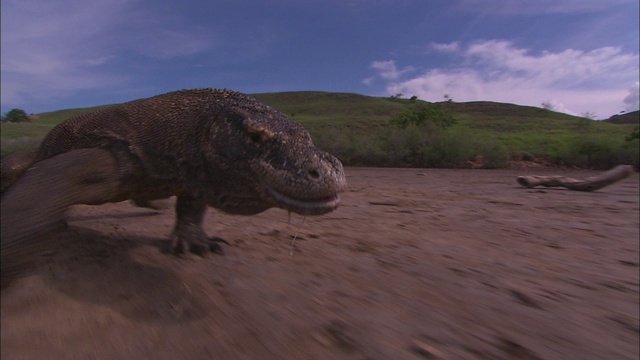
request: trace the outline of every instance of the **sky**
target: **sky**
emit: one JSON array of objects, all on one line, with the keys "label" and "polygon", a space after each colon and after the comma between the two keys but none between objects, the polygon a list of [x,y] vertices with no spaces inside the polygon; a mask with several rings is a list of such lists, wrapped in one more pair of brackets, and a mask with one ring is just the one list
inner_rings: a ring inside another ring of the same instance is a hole
[{"label": "sky", "polygon": [[1,112],[17,107],[31,113],[123,102],[185,88],[210,87],[227,88],[247,93],[309,90],[358,93],[375,96],[401,95],[431,101],[444,101],[445,95],[457,102],[492,101],[535,106],[550,104],[558,111],[602,119],[621,112],[639,110],[639,0],[215,0],[1,0],[1,75]]}]

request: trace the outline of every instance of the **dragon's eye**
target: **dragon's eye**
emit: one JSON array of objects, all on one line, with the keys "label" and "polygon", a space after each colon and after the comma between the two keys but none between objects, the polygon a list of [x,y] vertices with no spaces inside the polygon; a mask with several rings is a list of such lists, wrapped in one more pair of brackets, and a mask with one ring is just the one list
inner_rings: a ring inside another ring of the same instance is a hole
[{"label": "dragon's eye", "polygon": [[249,138],[253,143],[257,144],[261,142],[262,142],[263,138],[262,134],[258,132],[250,132],[249,134]]}]

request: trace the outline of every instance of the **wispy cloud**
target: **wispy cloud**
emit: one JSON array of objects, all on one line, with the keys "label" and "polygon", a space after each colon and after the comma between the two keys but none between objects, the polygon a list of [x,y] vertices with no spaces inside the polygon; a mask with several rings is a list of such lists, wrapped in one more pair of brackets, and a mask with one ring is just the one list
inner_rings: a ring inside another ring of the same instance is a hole
[{"label": "wispy cloud", "polygon": [[[530,50],[516,47],[510,42],[499,40],[488,40],[462,46],[446,44],[432,44],[431,49],[454,54],[453,64],[445,68],[432,68],[413,78],[390,77],[387,67],[374,67],[382,78],[387,80],[387,92],[391,94],[402,93],[413,95],[432,101],[441,101],[443,94],[449,94],[457,101],[491,100],[537,106],[546,101],[555,102],[559,107],[570,113],[594,112],[601,117],[607,117],[624,109],[629,87],[638,81],[638,55],[624,53],[618,47],[604,47],[588,51],[569,49],[558,52],[545,51],[534,55]],[[396,64],[389,60],[384,64]]]},{"label": "wispy cloud", "polygon": [[385,61],[375,61],[371,64],[371,68],[372,68],[378,71],[379,76],[386,80],[395,80],[399,78],[403,74],[412,71],[414,67],[406,67],[402,69],[398,69],[394,60],[387,60]]},{"label": "wispy cloud", "polygon": [[625,111],[629,112],[631,111],[635,111],[640,109],[640,85],[637,81],[629,90],[628,94],[623,101],[626,106]]},{"label": "wispy cloud", "polygon": [[172,26],[150,10],[139,0],[103,0],[99,1],[65,0],[50,1],[42,0],[3,0],[2,19],[2,64],[1,68],[2,104],[26,104],[32,101],[45,101],[67,96],[75,92],[90,89],[105,89],[125,84],[132,79],[132,72],[121,65],[123,58],[133,54],[156,60],[164,60],[198,53],[212,46],[212,38],[203,38],[201,29],[177,23]]},{"label": "wispy cloud", "polygon": [[435,51],[438,52],[454,52],[458,51],[460,47],[460,43],[458,42],[444,43],[438,43],[432,42],[429,46],[430,49]]},{"label": "wispy cloud", "polygon": [[556,0],[459,0],[455,6],[459,10],[476,12],[480,9],[484,14],[503,15],[520,15],[559,14],[596,12],[616,6],[632,3],[638,0],[564,0],[560,1]]}]

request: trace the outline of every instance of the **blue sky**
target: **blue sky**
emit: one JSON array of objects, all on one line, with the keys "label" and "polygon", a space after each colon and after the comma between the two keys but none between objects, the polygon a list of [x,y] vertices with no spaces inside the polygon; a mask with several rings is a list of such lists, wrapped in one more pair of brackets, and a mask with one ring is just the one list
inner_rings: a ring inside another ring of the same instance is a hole
[{"label": "blue sky", "polygon": [[456,101],[494,101],[539,106],[544,102],[553,104],[557,110],[579,115],[589,113],[599,118],[638,109],[639,49],[638,0],[229,0],[55,0],[1,0],[1,111],[18,107],[30,113],[127,101],[183,88],[222,87],[249,93],[303,90],[350,92],[380,96],[400,93],[430,101],[441,101],[446,93]]}]

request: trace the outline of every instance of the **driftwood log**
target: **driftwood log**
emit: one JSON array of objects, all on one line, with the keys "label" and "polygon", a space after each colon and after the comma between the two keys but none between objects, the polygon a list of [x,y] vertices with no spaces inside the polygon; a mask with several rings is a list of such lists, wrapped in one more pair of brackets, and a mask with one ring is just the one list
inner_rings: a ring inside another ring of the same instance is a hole
[{"label": "driftwood log", "polygon": [[534,175],[528,176],[521,176],[517,177],[517,182],[524,187],[531,188],[538,186],[551,187],[564,187],[571,190],[584,191],[593,191],[597,190],[621,180],[629,176],[633,173],[633,167],[629,165],[619,165],[614,168],[596,176],[585,178],[587,179],[575,179],[562,176],[538,176]]}]

